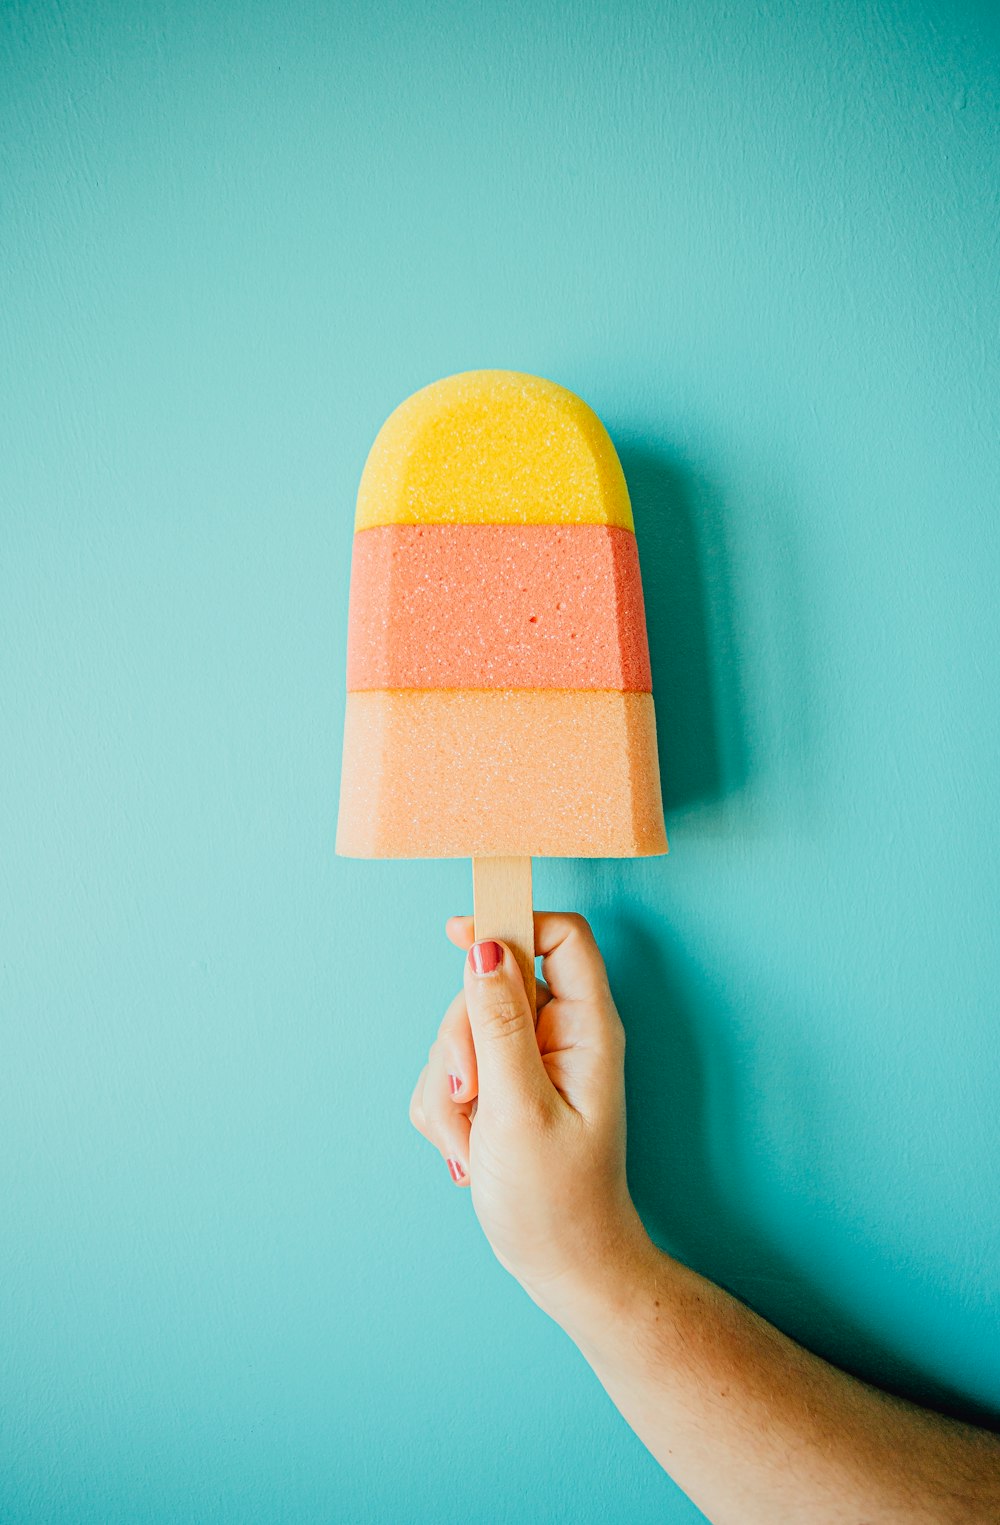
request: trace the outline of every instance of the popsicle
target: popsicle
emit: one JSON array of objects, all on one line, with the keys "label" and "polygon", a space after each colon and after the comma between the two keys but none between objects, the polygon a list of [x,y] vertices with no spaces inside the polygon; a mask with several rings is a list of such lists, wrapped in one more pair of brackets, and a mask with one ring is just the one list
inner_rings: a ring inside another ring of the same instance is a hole
[{"label": "popsicle", "polygon": [[350,591],[345,728],[337,852],[353,857],[473,857],[476,938],[498,937],[511,944],[534,995],[530,862],[533,856],[629,857],[666,852],[645,616],[632,511],[621,465],[604,426],[583,400],[554,383],[519,373],[488,369],[445,378],[412,395],[391,414],[375,440],[363,472],[357,502]]}]

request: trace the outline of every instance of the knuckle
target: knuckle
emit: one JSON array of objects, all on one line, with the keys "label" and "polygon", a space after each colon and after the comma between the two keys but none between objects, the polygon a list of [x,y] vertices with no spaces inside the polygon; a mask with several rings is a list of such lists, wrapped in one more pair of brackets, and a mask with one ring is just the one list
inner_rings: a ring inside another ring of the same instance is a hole
[{"label": "knuckle", "polygon": [[589,940],[593,940],[593,934],[589,921],[580,913],[572,912],[567,914],[566,918],[571,930],[575,935],[583,937]]},{"label": "knuckle", "polygon": [[425,1125],[429,1133],[435,1130],[440,1121],[440,1110],[437,1097],[433,1093],[429,1094],[425,1091],[421,1104]]},{"label": "knuckle", "polygon": [[456,994],[444,1012],[439,1025],[437,1036],[439,1040],[460,1030],[468,1020],[464,986]]},{"label": "knuckle", "polygon": [[492,1038],[502,1038],[510,1036],[519,1031],[523,1027],[524,1013],[521,1003],[511,996],[501,996],[491,1002],[482,1015],[482,1028]]},{"label": "knuckle", "polygon": [[610,1029],[597,1040],[594,1046],[595,1057],[606,1071],[620,1072],[624,1067],[626,1042],[624,1030],[619,1027]]}]

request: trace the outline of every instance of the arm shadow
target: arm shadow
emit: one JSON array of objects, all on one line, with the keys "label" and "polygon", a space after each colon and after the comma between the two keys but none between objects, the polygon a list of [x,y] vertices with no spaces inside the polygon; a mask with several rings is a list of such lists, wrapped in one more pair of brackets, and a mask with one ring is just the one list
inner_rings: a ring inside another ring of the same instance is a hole
[{"label": "arm shadow", "polygon": [[[712,987],[661,916],[613,902],[599,918],[611,979],[629,1037],[627,1066],[630,1183],[640,1212],[655,1242],[744,1301],[809,1348],[867,1381],[942,1412],[996,1429],[1000,1416],[940,1381],[834,1298],[770,1236],[753,1212],[751,1191],[741,1192],[741,1159],[752,1169],[754,1099],[740,1058],[749,1043],[737,1004]],[[718,493],[660,452],[623,443],[619,450],[636,512],[661,743],[668,830],[687,814],[723,803],[749,785],[748,750],[743,729],[739,633],[733,611],[723,503]],[[802,1153],[800,1170],[807,1193],[812,1155],[822,1153],[822,1081],[790,1020],[787,1056],[775,1081],[781,1088]],[[799,590],[785,587],[776,594],[795,614]]]},{"label": "arm shadow", "polygon": [[[864,1380],[940,1412],[993,1429],[1000,1429],[1000,1413],[937,1379],[825,1291],[762,1228],[741,1188],[743,1162],[753,1166],[753,1096],[740,1070],[739,1013],[713,990],[710,1003],[698,989],[700,977],[662,919],[621,911],[602,917],[602,939],[608,951],[611,980],[628,1034],[626,1073],[630,1186],[638,1209],[655,1243],[730,1292],[808,1348]],[[803,1153],[807,1193],[811,1144],[822,1125],[823,1082],[811,1072],[809,1051],[800,1043],[790,1047],[780,1075]]]}]

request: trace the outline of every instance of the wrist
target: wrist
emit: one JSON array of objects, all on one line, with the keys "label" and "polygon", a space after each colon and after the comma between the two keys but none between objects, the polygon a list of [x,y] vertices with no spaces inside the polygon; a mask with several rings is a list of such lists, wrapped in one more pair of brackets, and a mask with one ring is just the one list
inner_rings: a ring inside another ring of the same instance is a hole
[{"label": "wrist", "polygon": [[632,1317],[634,1310],[647,1300],[648,1291],[665,1256],[653,1244],[630,1201],[627,1211],[617,1218],[601,1241],[588,1247],[587,1255],[580,1263],[555,1280],[540,1288],[527,1287],[529,1294],[565,1331],[581,1349],[597,1347],[611,1336],[610,1332]]}]

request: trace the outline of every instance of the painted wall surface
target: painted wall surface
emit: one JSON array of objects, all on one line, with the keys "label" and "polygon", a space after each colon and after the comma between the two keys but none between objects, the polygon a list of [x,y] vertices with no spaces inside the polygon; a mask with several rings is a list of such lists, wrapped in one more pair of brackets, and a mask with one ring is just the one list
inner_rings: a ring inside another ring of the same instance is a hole
[{"label": "painted wall surface", "polygon": [[366,450],[387,411],[425,381],[478,365],[537,371],[583,394],[608,422],[635,494],[673,852],[662,862],[539,864],[538,903],[583,910],[599,930],[629,1034],[630,1174],[654,1236],[818,1350],[895,1389],[975,1414],[1000,1412],[997,1041],[1000,706],[996,12],[970,3],[521,1],[14,4],[0,18],[0,778],[0,1323],[0,1518],[19,1522],[685,1522],[700,1518],[622,1423],[569,1343],[494,1265],[462,1195],[405,1118],[410,1087],[461,967],[441,922],[471,902],[467,864],[362,864],[333,858],[353,497]]}]

